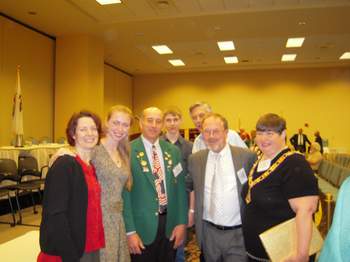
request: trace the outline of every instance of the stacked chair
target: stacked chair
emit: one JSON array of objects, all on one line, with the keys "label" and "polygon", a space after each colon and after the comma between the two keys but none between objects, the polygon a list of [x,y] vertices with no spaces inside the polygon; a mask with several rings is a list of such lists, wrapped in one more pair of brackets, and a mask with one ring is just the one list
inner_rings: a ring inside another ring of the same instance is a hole
[{"label": "stacked chair", "polygon": [[339,188],[343,182],[347,177],[350,177],[350,168],[345,166],[340,165],[339,163],[335,161],[335,158],[329,158],[322,160],[322,161],[319,167],[318,173],[319,177],[324,180],[319,180],[320,189],[325,193],[328,192],[332,193],[333,197],[336,199],[337,194]]},{"label": "stacked chair", "polygon": [[[11,225],[11,226],[15,226],[16,223],[15,210],[14,210],[11,198],[11,192],[15,192],[16,190],[16,182],[18,179],[17,171],[17,167],[15,161],[10,159],[0,159],[0,196],[1,198],[5,197],[8,199],[13,221],[11,222],[0,222],[3,223],[7,223]],[[17,197],[16,200],[18,200]]]},{"label": "stacked chair", "polygon": [[[36,158],[30,155],[26,154],[20,154],[18,158],[18,169],[15,161],[11,159],[0,159],[0,176],[1,180],[0,195],[3,196],[8,196],[9,201],[12,214],[13,222],[11,225],[14,226],[15,224],[32,226],[28,224],[23,224],[22,219],[22,215],[20,203],[19,198],[20,196],[29,194],[32,202],[33,208],[33,213],[36,214],[37,213],[36,206],[34,198],[34,193],[38,193],[40,201],[42,199],[40,190],[41,190],[46,180],[43,177],[43,172],[45,168],[49,168],[46,166],[42,167],[39,171],[38,164]],[[19,219],[16,223],[15,213],[11,201],[10,192],[14,192],[18,211],[19,215]],[[5,184],[2,182],[6,181],[4,180],[11,181]]]},{"label": "stacked chair", "polygon": [[[45,182],[45,179],[43,179],[43,170],[49,166],[43,166],[39,171],[37,159],[31,155],[25,154],[20,154],[18,158],[18,178],[19,178],[17,186],[17,191],[16,198],[18,199],[19,195],[30,194],[33,206],[33,211],[35,215],[37,213],[36,206],[33,193],[36,192],[38,193],[40,201],[42,200],[41,193],[40,191]],[[17,200],[18,205],[19,213],[20,218],[19,219],[18,224],[22,224],[22,215],[20,211],[21,207],[19,205],[19,201]]]}]

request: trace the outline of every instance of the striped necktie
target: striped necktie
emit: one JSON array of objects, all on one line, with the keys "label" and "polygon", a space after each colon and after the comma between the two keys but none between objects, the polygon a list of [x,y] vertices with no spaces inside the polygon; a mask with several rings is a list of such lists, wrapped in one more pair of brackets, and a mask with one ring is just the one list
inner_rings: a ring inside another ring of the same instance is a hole
[{"label": "striped necktie", "polygon": [[164,176],[162,171],[158,154],[155,145],[152,145],[152,157],[153,163],[152,172],[155,177],[155,185],[158,197],[159,205],[159,212],[162,213],[166,211],[167,205],[167,196],[165,191],[164,180]]}]

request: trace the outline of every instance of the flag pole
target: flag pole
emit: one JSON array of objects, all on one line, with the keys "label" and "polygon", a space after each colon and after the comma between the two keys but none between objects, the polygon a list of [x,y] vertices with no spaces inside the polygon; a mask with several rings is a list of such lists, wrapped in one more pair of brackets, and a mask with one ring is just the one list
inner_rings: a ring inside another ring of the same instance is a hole
[{"label": "flag pole", "polygon": [[15,136],[15,147],[23,147],[23,117],[22,98],[20,82],[20,65],[17,65],[17,71],[16,88],[16,92],[14,97],[13,112],[13,125]]}]

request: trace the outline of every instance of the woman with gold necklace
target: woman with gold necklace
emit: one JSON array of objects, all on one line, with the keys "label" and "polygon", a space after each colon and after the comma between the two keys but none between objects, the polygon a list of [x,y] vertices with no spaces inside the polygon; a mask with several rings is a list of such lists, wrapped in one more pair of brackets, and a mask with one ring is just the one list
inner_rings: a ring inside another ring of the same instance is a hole
[{"label": "woman with gold necklace", "polygon": [[132,182],[131,178],[129,162],[129,139],[128,141],[129,130],[133,120],[132,113],[127,107],[120,105],[116,105],[109,110],[105,124],[105,136],[101,140],[101,144],[95,147],[92,157],[92,161],[96,169],[97,177],[101,185],[101,203],[105,236],[106,247],[100,251],[100,262],[110,262],[115,261],[122,262],[126,262],[130,261],[130,257],[126,238],[125,227],[122,214],[123,205],[121,196],[124,186],[130,191]]},{"label": "woman with gold necklace", "polygon": [[247,253],[249,261],[269,261],[269,258],[258,235],[275,226],[292,218],[296,217],[297,237],[296,250],[287,258],[281,258],[281,261],[288,262],[305,262],[309,261],[309,247],[312,234],[312,216],[317,207],[318,197],[318,190],[317,181],[313,174],[313,172],[303,155],[292,151],[286,147],[286,121],[278,115],[270,113],[260,117],[256,125],[256,143],[262,152],[262,154],[252,168],[248,176],[248,182],[243,186],[242,195],[246,203],[245,211],[242,217],[242,221],[243,231]]}]

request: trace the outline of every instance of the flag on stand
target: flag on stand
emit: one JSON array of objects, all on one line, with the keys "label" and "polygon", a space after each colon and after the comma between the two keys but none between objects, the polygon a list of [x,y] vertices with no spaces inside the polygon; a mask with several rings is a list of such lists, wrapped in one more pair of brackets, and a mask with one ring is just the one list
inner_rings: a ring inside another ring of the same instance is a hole
[{"label": "flag on stand", "polygon": [[21,92],[20,79],[20,66],[17,66],[17,71],[16,88],[16,92],[13,101],[12,121],[13,123],[13,131],[16,136],[23,136],[23,100]]}]

